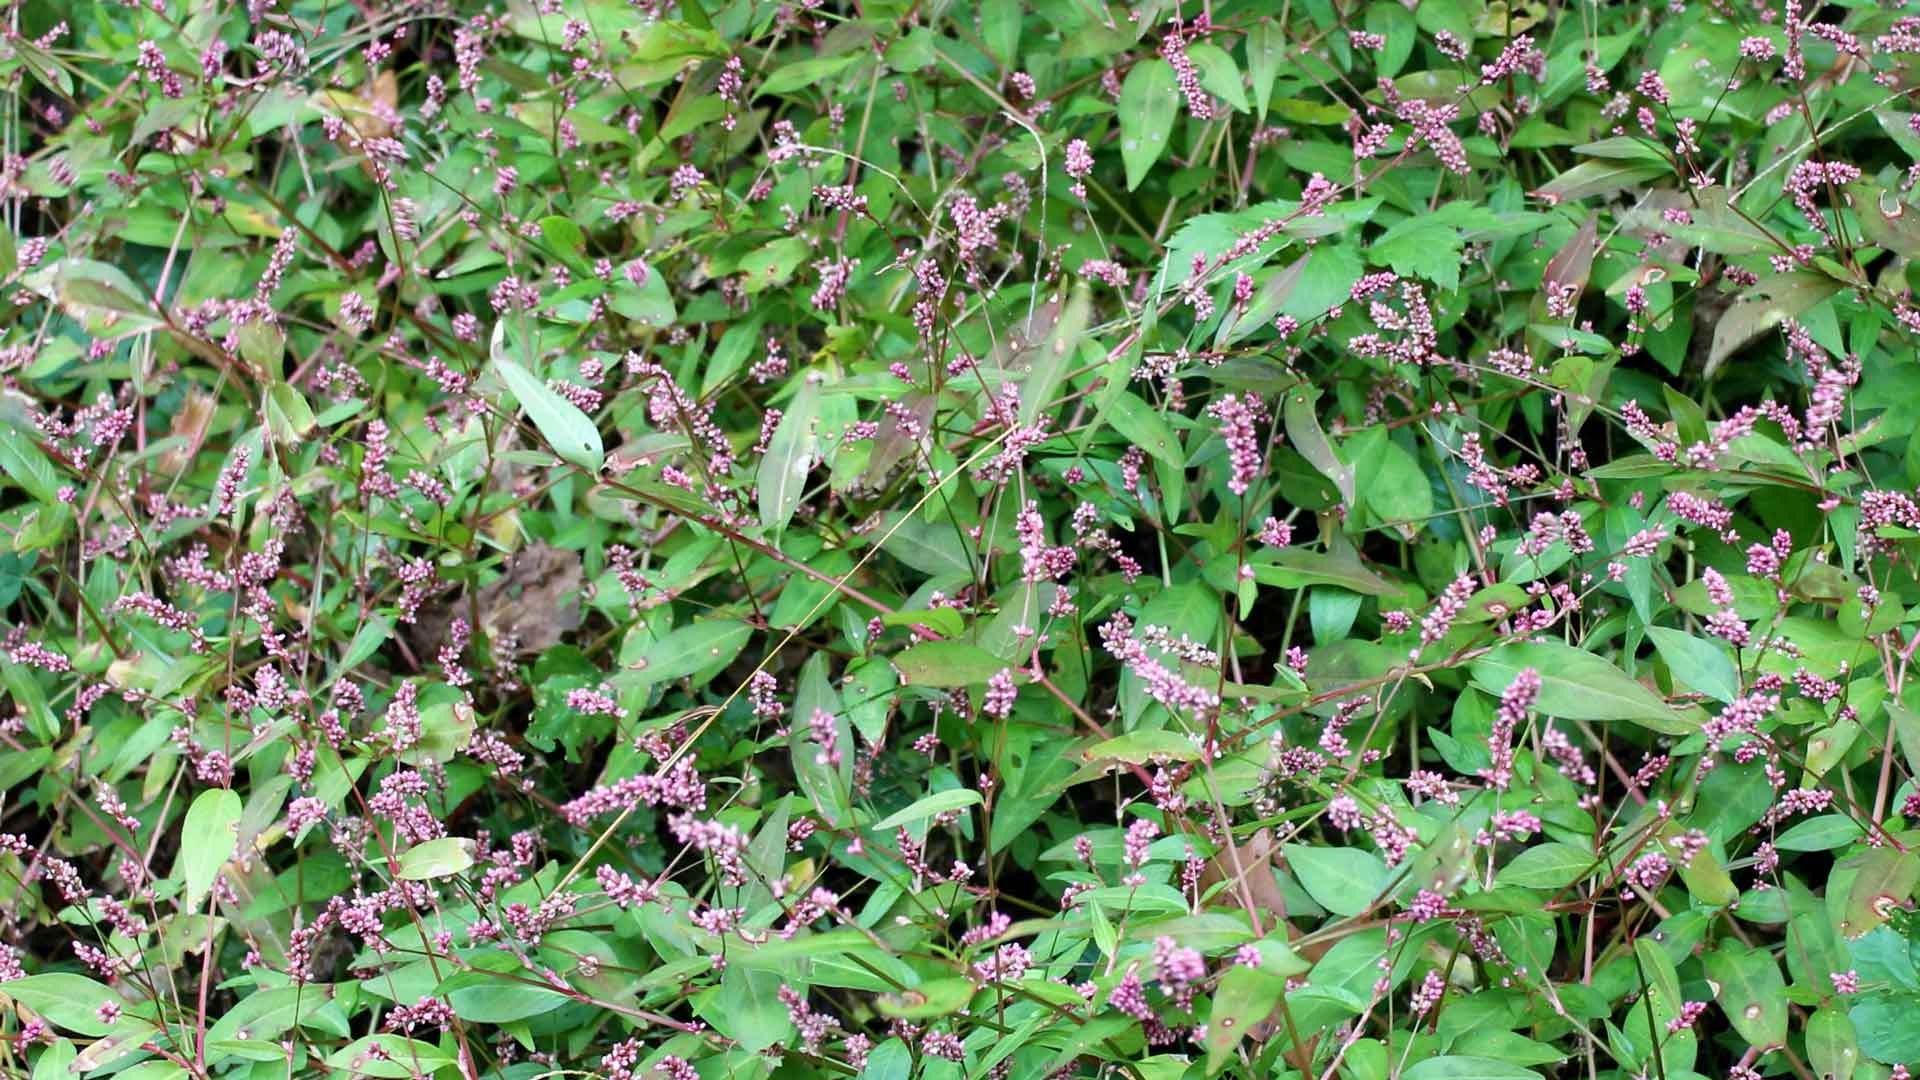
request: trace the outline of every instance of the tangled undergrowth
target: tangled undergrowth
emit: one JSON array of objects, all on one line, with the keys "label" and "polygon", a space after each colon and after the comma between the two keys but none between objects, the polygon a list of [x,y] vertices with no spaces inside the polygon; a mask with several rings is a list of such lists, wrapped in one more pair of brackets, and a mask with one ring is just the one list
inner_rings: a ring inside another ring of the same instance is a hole
[{"label": "tangled undergrowth", "polygon": [[1904,1080],[1920,1056],[1920,701],[1907,700],[1920,633],[1919,15],[1885,4],[1391,0],[534,0],[33,0],[9,7],[0,167],[0,606],[0,1074],[25,1077],[772,1080],[1208,1080]]}]

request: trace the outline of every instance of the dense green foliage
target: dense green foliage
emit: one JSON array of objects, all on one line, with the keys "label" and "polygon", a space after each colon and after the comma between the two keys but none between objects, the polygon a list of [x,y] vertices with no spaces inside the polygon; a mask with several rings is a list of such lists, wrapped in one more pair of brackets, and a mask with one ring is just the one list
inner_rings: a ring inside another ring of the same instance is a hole
[{"label": "dense green foliage", "polygon": [[1906,698],[1920,631],[1920,309],[1920,16],[1874,4],[1107,0],[32,1],[11,10],[0,165],[0,606],[0,1075],[145,1079],[409,1078],[1368,1080],[1903,1080],[1920,1054],[1920,701]]}]

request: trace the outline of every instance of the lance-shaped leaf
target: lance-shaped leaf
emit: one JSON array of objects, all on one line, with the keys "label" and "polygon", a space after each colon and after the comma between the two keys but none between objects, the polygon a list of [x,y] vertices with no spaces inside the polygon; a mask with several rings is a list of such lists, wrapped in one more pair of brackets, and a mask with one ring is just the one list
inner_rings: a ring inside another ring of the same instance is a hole
[{"label": "lance-shaped leaf", "polygon": [[597,473],[604,460],[604,447],[596,426],[587,415],[506,353],[505,322],[496,323],[492,338],[492,366],[551,448],[564,460]]},{"label": "lance-shaped leaf", "polygon": [[802,385],[784,413],[761,460],[757,474],[759,509],[762,524],[774,531],[782,530],[797,509],[803,495],[807,476],[813,466],[818,447],[817,424],[820,406],[820,389],[812,379],[803,377]]}]

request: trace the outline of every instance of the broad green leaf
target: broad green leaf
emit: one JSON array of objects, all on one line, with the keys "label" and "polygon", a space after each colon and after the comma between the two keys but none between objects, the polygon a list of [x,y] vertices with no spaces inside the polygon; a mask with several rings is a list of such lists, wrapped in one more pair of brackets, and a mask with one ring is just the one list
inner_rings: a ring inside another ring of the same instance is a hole
[{"label": "broad green leaf", "polygon": [[1905,905],[1920,882],[1920,853],[1913,850],[1897,851],[1891,848],[1877,848],[1846,864],[1858,870],[1849,891],[1839,931],[1847,937],[1856,937],[1873,929],[1885,921],[1894,910]]},{"label": "broad green leaf", "polygon": [[220,870],[235,853],[238,843],[238,827],[243,808],[241,796],[231,789],[208,789],[197,795],[189,808],[182,825],[182,843],[173,872],[183,878],[181,911],[197,911]]},{"label": "broad green leaf", "polygon": [[1353,505],[1358,501],[1354,469],[1340,459],[1322,427],[1314,408],[1317,391],[1310,387],[1303,385],[1287,392],[1282,411],[1286,433],[1294,449],[1336,486],[1346,504]]},{"label": "broad green leaf", "polygon": [[1350,443],[1358,493],[1363,493],[1374,516],[1410,541],[1418,534],[1434,511],[1433,491],[1427,475],[1414,455],[1389,437],[1383,427],[1374,427]]},{"label": "broad green leaf", "polygon": [[886,832],[945,813],[981,804],[983,800],[979,792],[972,789],[957,788],[931,794],[890,815],[869,827],[872,831]]},{"label": "broad green leaf", "polygon": [[1574,883],[1596,867],[1598,861],[1592,853],[1565,843],[1551,842],[1524,849],[1497,873],[1496,884],[1539,889],[1556,890]]},{"label": "broad green leaf", "polygon": [[1840,290],[1841,284],[1824,275],[1805,270],[1796,270],[1764,278],[1743,292],[1717,321],[1704,373],[1709,380],[1729,358],[1753,340],[1787,320],[1799,318]]},{"label": "broad green leaf", "polygon": [[373,657],[391,637],[393,628],[391,621],[384,616],[370,612],[355,634],[336,671],[349,672]]},{"label": "broad green leaf", "polygon": [[712,672],[728,663],[741,652],[753,632],[749,624],[731,619],[705,619],[677,629],[648,647],[638,664],[616,678],[616,684],[643,686]]},{"label": "broad green leaf", "polygon": [[1395,224],[1368,247],[1369,255],[1376,265],[1386,265],[1402,276],[1418,277],[1432,282],[1442,289],[1450,291],[1458,288],[1464,242],[1453,224],[1429,215],[1408,218]]},{"label": "broad green leaf", "polygon": [[1129,192],[1136,188],[1165,151],[1176,119],[1183,105],[1174,71],[1167,61],[1157,56],[1135,62],[1122,85],[1119,107],[1121,149]]},{"label": "broad green leaf", "polygon": [[759,88],[759,92],[769,94],[782,94],[809,87],[846,69],[863,58],[858,51],[834,56],[817,57],[784,64],[774,71]]},{"label": "broad green leaf", "polygon": [[[363,1037],[334,1052],[325,1059],[330,1068],[388,1080],[407,1080],[412,1077],[429,1075],[455,1060],[452,1054],[431,1043],[404,1037],[388,1031]],[[379,1046],[380,1054],[374,1052],[375,1043]]]},{"label": "broad green leaf", "polygon": [[1259,122],[1264,125],[1277,75],[1284,63],[1288,47],[1286,30],[1276,18],[1263,18],[1253,24],[1246,39],[1249,71]]},{"label": "broad green leaf", "polygon": [[1211,1075],[1220,1071],[1244,1036],[1274,1010],[1286,991],[1286,978],[1259,969],[1234,965],[1223,974],[1214,992],[1204,1045],[1207,1051],[1207,1073]]},{"label": "broad green leaf", "polygon": [[894,994],[884,994],[874,998],[874,1004],[883,1015],[908,1020],[923,1020],[948,1015],[962,1010],[973,997],[976,989],[972,981],[961,978],[931,980]]},{"label": "broad green leaf", "polygon": [[893,664],[899,671],[903,680],[909,685],[948,688],[983,684],[1009,666],[1007,662],[973,645],[958,641],[944,640],[927,642],[910,647],[893,658]]},{"label": "broad green leaf", "polygon": [[1860,1051],[1854,1024],[1847,1014],[1833,1008],[1821,1008],[1807,1019],[1805,1034],[1809,1062],[1817,1076],[1844,1079],[1853,1077]]},{"label": "broad green leaf", "polygon": [[1788,1027],[1786,988],[1777,963],[1767,951],[1748,948],[1735,941],[1724,941],[1718,949],[1704,957],[1707,974],[1715,986],[1716,999],[1737,1033],[1753,1047],[1772,1047],[1785,1043]]},{"label": "broad green leaf", "polygon": [[1685,831],[1676,823],[1670,823],[1662,839],[1662,846],[1697,905],[1726,906],[1738,899],[1739,890],[1711,848],[1702,848],[1688,856],[1686,848],[1679,842]]},{"label": "broad green leaf", "polygon": [[1020,424],[1029,426],[1046,410],[1056,408],[1054,399],[1083,340],[1091,314],[1091,290],[1084,281],[1074,285],[1071,295],[1045,341],[1024,351],[1029,364],[1021,389]]},{"label": "broad green leaf", "polygon": [[810,377],[802,376],[802,385],[782,416],[757,469],[759,517],[763,525],[776,532],[783,530],[797,509],[805,491],[807,477],[813,466],[819,445],[817,429],[820,411],[820,388]]},{"label": "broad green leaf", "polygon": [[1721,647],[1708,640],[1668,627],[1650,627],[1647,633],[1678,681],[1722,703],[1730,703],[1739,695],[1738,674],[1731,659]]},{"label": "broad green leaf", "polygon": [[1289,588],[1299,588],[1314,585],[1331,585],[1367,596],[1400,597],[1405,591],[1369,570],[1357,560],[1349,549],[1336,554],[1299,547],[1289,547],[1252,563],[1256,579],[1263,583]]},{"label": "broad green leaf", "polygon": [[8,424],[0,427],[0,468],[35,500],[50,504],[56,502],[60,481],[51,461],[26,431]]},{"label": "broad green leaf", "polygon": [[962,529],[947,521],[929,523],[899,511],[887,517],[878,535],[884,538],[882,550],[912,568],[937,578],[956,577],[971,579],[976,571],[964,543]]},{"label": "broad green leaf", "polygon": [[[115,1030],[116,1024],[101,1020],[98,1009],[109,1003],[120,1005],[125,1001],[105,985],[79,974],[56,972],[33,975],[0,984],[0,993],[29,1008],[60,1028],[88,1036],[103,1036]],[[150,1030],[151,1024],[124,1017],[119,1023],[132,1024]]]},{"label": "broad green leaf", "polygon": [[1119,761],[1131,764],[1145,764],[1154,760],[1191,761],[1199,757],[1199,750],[1192,739],[1175,731],[1161,729],[1136,731],[1097,743],[1087,749],[1086,754],[1090,759]]},{"label": "broad green leaf", "polygon": [[1920,1058],[1920,1024],[1914,1023],[1916,1015],[1920,1015],[1920,993],[1905,991],[1879,991],[1863,994],[1849,1010],[1848,1017],[1854,1027],[1859,1047],[1866,1056],[1884,1064],[1900,1064]]},{"label": "broad green leaf", "polygon": [[670,327],[677,319],[677,310],[665,279],[644,262],[638,262],[638,280],[624,272],[615,276],[607,294],[607,306],[618,315],[654,330]]},{"label": "broad green leaf", "polygon": [[1550,205],[1613,193],[1671,173],[1670,166],[1643,162],[1589,161],[1573,166],[1531,194]]},{"label": "broad green leaf", "polygon": [[506,353],[505,321],[495,324],[492,341],[492,365],[551,448],[563,459],[597,474],[604,461],[604,449],[599,432],[591,419],[576,406],[549,387]]},{"label": "broad green leaf", "polygon": [[1920,715],[1900,704],[1889,701],[1885,706],[1894,725],[1908,767],[1914,774],[1920,774]]},{"label": "broad green leaf", "polygon": [[308,435],[315,426],[315,417],[305,397],[298,389],[283,381],[277,381],[272,384],[265,401],[269,432],[282,444],[292,445]]},{"label": "broad green leaf", "polygon": [[[794,698],[793,715],[788,723],[790,759],[800,786],[828,826],[838,828],[851,817],[850,797],[853,762],[856,750],[840,696],[829,683],[827,657],[817,652],[803,664]],[[817,711],[830,717],[834,752],[839,758],[837,765],[813,739],[812,718]]]},{"label": "broad green leaf", "polygon": [[456,837],[442,837],[416,844],[400,855],[395,868],[395,876],[405,880],[430,880],[454,875],[465,871],[474,864],[472,840]]},{"label": "broad green leaf", "polygon": [[1010,68],[1017,67],[1024,5],[1021,0],[983,0],[981,7],[981,28],[995,58],[1004,66]]},{"label": "broad green leaf", "polygon": [[944,608],[890,612],[881,616],[882,623],[887,626],[906,627],[922,626],[948,638],[957,638],[965,632],[965,618],[957,609]]},{"label": "broad green leaf", "polygon": [[1389,871],[1382,859],[1372,852],[1353,847],[1319,847],[1288,843],[1283,848],[1286,864],[1316,903],[1338,915],[1355,916],[1371,909],[1388,881]]},{"label": "broad green leaf", "polygon": [[1541,1080],[1538,1073],[1496,1058],[1459,1055],[1450,1055],[1430,1058],[1413,1063],[1399,1074],[1403,1080]]},{"label": "broad green leaf", "polygon": [[314,1017],[327,1001],[331,1000],[329,986],[309,984],[259,990],[242,998],[210,1027],[207,1034],[209,1041],[222,1041],[236,1038],[243,1029],[256,1039],[274,1040],[293,1027],[297,1019]]},{"label": "broad green leaf", "polygon": [[551,988],[526,984],[491,971],[461,972],[441,985],[441,991],[462,1021],[470,1023],[508,1023],[551,1012],[567,1004],[572,999]]},{"label": "broad green leaf", "polygon": [[1554,641],[1514,643],[1500,647],[1473,662],[1471,668],[1474,684],[1498,697],[1522,670],[1532,667],[1540,676],[1542,685],[1535,707],[1542,714],[1576,720],[1627,720],[1661,733],[1683,735],[1694,729],[1661,698],[1597,655]]},{"label": "broad green leaf", "polygon": [[1777,850],[1799,852],[1832,850],[1857,841],[1865,834],[1862,826],[1846,814],[1835,813],[1815,816],[1801,820],[1779,834],[1773,842]]},{"label": "broad green leaf", "polygon": [[1203,89],[1228,103],[1236,112],[1248,112],[1249,104],[1241,75],[1232,57],[1218,46],[1202,41],[1191,44],[1188,48],[1188,56],[1197,69]]},{"label": "broad green leaf", "polygon": [[156,328],[163,324],[131,277],[118,267],[107,263],[81,259],[67,259],[52,269],[58,301],[67,314],[86,325],[97,336],[115,338]]},{"label": "broad green leaf", "polygon": [[1134,445],[1153,457],[1175,468],[1183,468],[1185,464],[1178,438],[1159,411],[1131,393],[1121,393],[1112,402],[1104,417]]}]

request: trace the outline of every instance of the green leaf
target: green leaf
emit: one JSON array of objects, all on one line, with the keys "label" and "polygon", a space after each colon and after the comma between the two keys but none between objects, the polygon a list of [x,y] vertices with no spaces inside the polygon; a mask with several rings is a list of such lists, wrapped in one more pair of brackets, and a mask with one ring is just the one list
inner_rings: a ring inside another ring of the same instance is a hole
[{"label": "green leaf", "polygon": [[964,615],[952,608],[943,607],[936,609],[925,609],[890,612],[879,617],[884,625],[898,627],[923,626],[947,638],[960,637],[965,631]]},{"label": "green leaf", "polygon": [[0,468],[37,501],[48,504],[56,503],[60,483],[51,461],[27,432],[10,425],[0,426]]},{"label": "green leaf", "polygon": [[1370,510],[1382,523],[1395,528],[1402,537],[1411,540],[1424,526],[1434,511],[1433,491],[1427,475],[1414,455],[1389,437],[1383,427],[1373,427],[1350,443],[1358,491],[1364,493]]},{"label": "green leaf", "polygon": [[155,328],[162,324],[132,278],[116,266],[98,261],[70,259],[60,263],[54,270],[58,301],[66,313],[87,326],[90,333],[112,339]]},{"label": "green leaf", "polygon": [[1246,1033],[1273,1011],[1285,993],[1286,979],[1257,968],[1236,965],[1228,969],[1221,977],[1214,994],[1204,1044],[1207,1051],[1207,1074],[1220,1072]]},{"label": "green leaf", "polygon": [[1538,1073],[1496,1058],[1459,1055],[1451,1055],[1430,1058],[1414,1063],[1400,1074],[1402,1080],[1541,1080]]},{"label": "green leaf", "polygon": [[563,459],[597,474],[604,461],[604,449],[600,434],[591,419],[577,407],[554,391],[516,361],[505,354],[505,320],[495,324],[492,340],[492,365],[552,449]]},{"label": "green leaf", "polygon": [[644,271],[638,284],[624,272],[614,278],[607,296],[607,306],[617,314],[651,329],[662,329],[673,325],[678,314],[666,281],[661,274],[641,262],[640,266]]},{"label": "green leaf", "polygon": [[1086,750],[1087,757],[1094,760],[1111,760],[1134,764],[1145,764],[1156,760],[1191,761],[1199,759],[1199,751],[1190,738],[1175,731],[1161,729],[1136,731],[1097,743]]},{"label": "green leaf", "polygon": [[[405,1080],[412,1077],[429,1075],[454,1061],[452,1054],[430,1043],[404,1037],[389,1032],[365,1036],[336,1051],[326,1058],[326,1064],[333,1069],[351,1071],[357,1074],[390,1080]],[[384,1053],[377,1058],[372,1050],[376,1043]]]},{"label": "green leaf", "polygon": [[1295,450],[1337,487],[1344,502],[1350,505],[1357,504],[1356,478],[1352,467],[1341,461],[1321,425],[1314,408],[1317,391],[1303,383],[1286,394],[1282,412],[1286,433]]},{"label": "green leaf", "polygon": [[1045,411],[1056,407],[1055,396],[1069,369],[1070,363],[1084,340],[1092,309],[1090,287],[1083,281],[1075,285],[1068,300],[1044,342],[1024,351],[1030,365],[1021,386],[1020,424],[1029,426]]},{"label": "green leaf", "polygon": [[282,444],[292,445],[310,433],[315,425],[315,417],[305,397],[298,389],[283,381],[274,381],[266,398],[266,411],[269,432]]},{"label": "green leaf", "polygon": [[1639,162],[1589,161],[1577,164],[1531,194],[1551,205],[1616,192],[1671,173],[1668,165]]},{"label": "green leaf", "polygon": [[1231,56],[1220,47],[1201,40],[1188,46],[1188,56],[1197,69],[1203,89],[1227,102],[1235,111],[1246,112],[1250,107],[1239,71]]},{"label": "green leaf", "polygon": [[622,673],[616,680],[616,684],[644,686],[714,671],[732,661],[744,647],[754,631],[747,623],[729,619],[705,619],[677,629],[647,648],[636,668]]},{"label": "green leaf", "polygon": [[[106,1003],[124,1004],[123,999],[106,986],[90,978],[72,973],[44,973],[0,983],[0,993],[31,1009],[58,1027],[86,1036],[104,1036],[116,1029],[117,1024],[103,1021],[98,1014],[99,1008]],[[131,1023],[150,1028],[146,1022],[124,1017],[118,1024]]]},{"label": "green leaf", "polygon": [[[1909,769],[1916,774],[1920,774],[1920,714],[1891,701],[1886,705]],[[1916,445],[1920,445],[1920,440],[1916,440]]]},{"label": "green leaf", "polygon": [[1722,648],[1707,640],[1668,627],[1650,627],[1647,631],[1657,650],[1678,681],[1722,703],[1731,703],[1739,694],[1738,675],[1731,658]]},{"label": "green leaf", "polygon": [[952,523],[944,521],[930,523],[897,511],[887,517],[879,535],[883,537],[882,550],[912,568],[937,578],[948,577],[972,578],[975,571],[963,542],[961,530]]},{"label": "green leaf", "polygon": [[1778,850],[1800,852],[1832,850],[1854,842],[1864,835],[1864,829],[1848,815],[1835,813],[1806,818],[1780,833],[1773,843]]},{"label": "green leaf", "polygon": [[392,635],[392,623],[384,616],[370,613],[356,632],[336,671],[349,672],[373,657]]},{"label": "green leaf", "polygon": [[275,1039],[292,1028],[297,1020],[309,1022],[331,998],[331,988],[322,983],[260,990],[245,997],[222,1015],[207,1032],[209,1042],[234,1039],[243,1029],[255,1039],[268,1040]]},{"label": "green leaf", "polygon": [[1563,888],[1579,880],[1596,866],[1597,861],[1593,853],[1566,843],[1551,842],[1528,848],[1511,860],[1496,876],[1496,884],[1555,890]]},{"label": "green leaf", "polygon": [[[849,799],[855,749],[840,697],[829,683],[827,657],[821,653],[816,653],[803,664],[795,694],[789,736],[790,759],[801,788],[830,827],[839,827],[851,817]],[[831,730],[841,759],[838,767],[822,759],[823,749],[812,741],[811,719],[817,710],[834,718]]]},{"label": "green leaf", "polygon": [[983,0],[981,7],[981,28],[993,55],[1000,64],[1009,68],[1017,67],[1022,24],[1023,6],[1021,0]]},{"label": "green leaf", "polygon": [[1860,1051],[1854,1023],[1847,1015],[1834,1008],[1821,1008],[1806,1020],[1805,1036],[1808,1058],[1817,1076],[1848,1080],[1853,1077]]},{"label": "green leaf", "polygon": [[1777,964],[1768,952],[1751,949],[1734,941],[1727,941],[1704,958],[1707,974],[1715,985],[1716,999],[1739,1035],[1755,1048],[1783,1045],[1787,1035],[1788,1014],[1785,984]]},{"label": "green leaf", "polygon": [[1446,290],[1458,289],[1463,242],[1457,229],[1450,223],[1431,215],[1422,215],[1409,218],[1392,226],[1367,249],[1375,264],[1390,266],[1397,274],[1425,279]]},{"label": "green leaf", "polygon": [[1803,269],[1765,278],[1742,293],[1717,321],[1703,376],[1710,379],[1733,354],[1764,333],[1777,327],[1786,320],[1798,318],[1840,290],[1840,283],[1822,274]]},{"label": "green leaf", "polygon": [[1009,667],[1007,662],[973,645],[964,642],[947,640],[927,642],[908,648],[893,658],[893,664],[899,671],[903,680],[909,685],[948,688],[982,684]]},{"label": "green leaf", "polygon": [[971,981],[963,978],[934,979],[896,994],[884,994],[876,997],[873,1002],[883,1015],[908,1020],[931,1019],[957,1012],[964,1008],[974,995],[975,987]]},{"label": "green leaf", "polygon": [[1260,124],[1264,125],[1277,75],[1285,61],[1288,48],[1288,41],[1285,29],[1277,19],[1265,18],[1255,23],[1249,31],[1246,42],[1250,78]]},{"label": "green leaf", "polygon": [[1471,668],[1474,684],[1498,697],[1523,669],[1534,668],[1540,676],[1542,685],[1535,707],[1541,714],[1575,720],[1627,720],[1663,734],[1685,735],[1695,730],[1660,698],[1601,657],[1556,641],[1515,643],[1503,646],[1474,661]]},{"label": "green leaf", "polygon": [[809,87],[847,68],[862,58],[862,53],[855,51],[835,56],[817,57],[785,64],[772,73],[759,88],[759,92],[769,94],[781,94]]},{"label": "green leaf", "polygon": [[1105,419],[1134,445],[1153,457],[1175,468],[1182,468],[1185,464],[1178,438],[1159,411],[1128,391],[1115,396],[1105,414]]},{"label": "green leaf", "polygon": [[474,864],[472,840],[455,837],[442,837],[416,844],[400,855],[395,870],[395,876],[405,880],[430,880],[454,875],[465,871]]},{"label": "green leaf", "polygon": [[1856,937],[1873,929],[1885,921],[1892,910],[1905,904],[1920,881],[1920,852],[1879,847],[1846,864],[1858,870],[1849,892],[1839,930],[1846,937]]},{"label": "green leaf", "polygon": [[1344,847],[1314,847],[1288,843],[1283,848],[1287,865],[1317,904],[1340,916],[1356,916],[1371,909],[1387,882],[1389,871],[1380,856],[1364,849]]},{"label": "green leaf", "polygon": [[552,989],[522,983],[493,972],[474,971],[459,973],[441,984],[441,991],[463,1023],[509,1023],[548,1013],[567,1004],[572,999]]},{"label": "green leaf", "polygon": [[819,444],[817,429],[820,411],[820,388],[810,377],[802,376],[801,386],[779,422],[758,467],[758,503],[761,524],[776,532],[782,530],[796,511],[804,493],[808,474],[812,469]]},{"label": "green leaf", "polygon": [[1129,191],[1135,189],[1164,152],[1183,101],[1172,66],[1163,58],[1153,57],[1135,62],[1123,83],[1119,103],[1119,120],[1122,154]]},{"label": "green leaf", "polygon": [[981,804],[983,800],[978,790],[964,788],[956,788],[928,795],[868,827],[874,831],[885,832],[941,814]]},{"label": "green leaf", "polygon": [[1916,1014],[1920,1014],[1920,994],[1909,991],[1880,991],[1863,994],[1849,1011],[1848,1016],[1854,1026],[1860,1050],[1874,1060],[1886,1064],[1900,1064],[1920,1058],[1920,1025],[1914,1022]]},{"label": "green leaf", "polygon": [[189,807],[182,825],[182,843],[173,873],[183,876],[182,911],[197,910],[220,870],[235,853],[238,843],[238,827],[243,807],[240,795],[229,789],[208,789],[200,793]]},{"label": "green leaf", "polygon": [[1290,546],[1265,557],[1258,555],[1252,565],[1256,578],[1263,583],[1288,588],[1299,588],[1312,585],[1332,585],[1363,595],[1398,598],[1405,590],[1367,569],[1348,549],[1337,554]]}]

